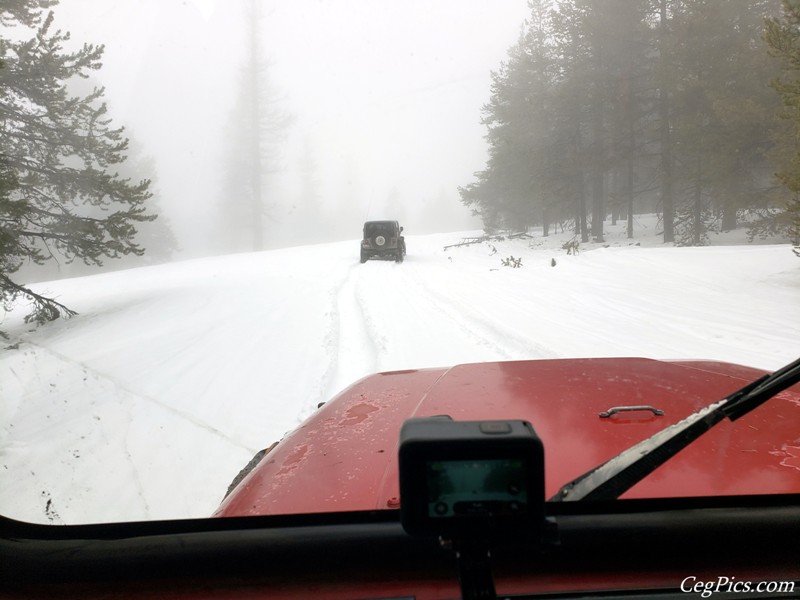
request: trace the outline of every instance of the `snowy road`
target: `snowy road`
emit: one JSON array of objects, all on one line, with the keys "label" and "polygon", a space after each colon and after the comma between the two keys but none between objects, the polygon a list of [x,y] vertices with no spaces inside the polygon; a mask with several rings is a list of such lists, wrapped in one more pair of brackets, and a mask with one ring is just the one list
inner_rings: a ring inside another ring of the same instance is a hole
[{"label": "snowy road", "polygon": [[[703,248],[665,248],[641,231],[636,247],[611,228],[608,247],[589,245],[574,257],[561,250],[565,236],[500,241],[443,250],[460,239],[459,234],[408,237],[408,257],[403,264],[373,261],[359,265],[357,241],[192,261],[36,285],[79,312],[80,316],[35,330],[21,323],[22,310],[7,316],[1,327],[12,337],[0,355],[0,513],[24,520],[55,523],[205,516],[213,512],[233,476],[257,450],[275,441],[346,385],[371,372],[493,360],[627,355],[660,358],[711,358],[774,370],[800,355],[800,262],[787,246],[715,246]],[[522,268],[504,267],[500,261],[508,257],[522,258]]]}]

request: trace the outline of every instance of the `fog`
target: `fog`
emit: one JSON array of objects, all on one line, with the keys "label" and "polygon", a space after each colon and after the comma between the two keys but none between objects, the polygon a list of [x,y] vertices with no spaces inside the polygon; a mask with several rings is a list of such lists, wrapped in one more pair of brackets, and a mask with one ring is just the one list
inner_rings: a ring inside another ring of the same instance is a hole
[{"label": "fog", "polygon": [[[258,39],[263,68],[278,107],[293,118],[280,137],[279,152],[263,175],[265,247],[358,238],[364,219],[400,218],[407,234],[475,228],[481,225],[460,202],[456,186],[468,184],[474,172],[484,167],[487,155],[479,111],[490,95],[490,70],[497,69],[518,36],[527,12],[526,0],[487,3],[479,0],[376,2],[369,0],[259,2]],[[103,67],[96,75],[96,83],[105,86],[109,111],[116,125],[123,125],[141,153],[152,159],[154,186],[160,210],[170,223],[181,248],[178,259],[220,252],[219,207],[233,207],[237,199],[226,184],[226,171],[236,142],[229,129],[248,56],[249,1],[183,0],[64,0],[55,8],[57,27],[71,32],[74,43],[105,44]],[[299,217],[311,210],[321,221],[310,232]]]}]

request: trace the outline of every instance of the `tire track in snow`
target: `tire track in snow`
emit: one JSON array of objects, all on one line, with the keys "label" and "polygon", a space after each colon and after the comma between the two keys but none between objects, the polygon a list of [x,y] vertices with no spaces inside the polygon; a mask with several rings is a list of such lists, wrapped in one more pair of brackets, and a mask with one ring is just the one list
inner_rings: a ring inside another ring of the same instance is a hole
[{"label": "tire track in snow", "polygon": [[48,353],[62,362],[78,366],[86,372],[91,374],[98,379],[106,381],[114,387],[135,399],[145,401],[153,404],[191,424],[221,438],[230,444],[243,449],[250,453],[254,452],[254,449],[235,440],[223,432],[187,413],[173,407],[158,399],[131,390],[118,380],[111,376],[103,373],[92,367],[80,361],[73,359],[47,347],[28,340],[22,340],[28,344]]},{"label": "tire track in snow", "polygon": [[357,310],[357,318],[360,325],[359,328],[362,334],[365,345],[368,349],[372,358],[371,365],[371,373],[380,370],[381,360],[381,356],[385,354],[387,350],[387,340],[380,332],[375,319],[370,313],[368,308],[370,304],[366,297],[364,290],[362,281],[363,271],[360,271],[354,283],[354,297]]},{"label": "tire track in snow", "polygon": [[329,294],[330,311],[330,324],[323,343],[329,358],[329,364],[315,388],[317,400],[304,416],[314,410],[319,402],[324,402],[330,399],[343,388],[361,377],[378,369],[378,349],[370,334],[371,327],[365,314],[362,298],[358,287],[360,263],[353,263],[347,269],[344,276],[331,290]]},{"label": "tire track in snow", "polygon": [[496,337],[490,337],[478,331],[468,319],[456,317],[460,310],[457,306],[451,305],[452,310],[448,310],[441,298],[431,293],[427,287],[405,274],[403,276],[408,288],[416,288],[417,298],[428,298],[427,306],[438,315],[438,318],[451,322],[470,339],[478,345],[486,348],[497,355],[497,359],[504,360],[512,359],[513,355],[496,342]]},{"label": "tire track in snow", "polygon": [[[418,268],[408,263],[400,264],[371,261],[365,264],[355,263],[348,265],[342,276],[329,291],[329,324],[323,342],[328,358],[328,366],[315,385],[309,397],[317,399],[301,415],[299,421],[311,414],[319,402],[327,401],[346,386],[368,374],[393,368],[410,368],[408,356],[400,367],[393,363],[406,346],[405,337],[414,327],[436,334],[436,323],[446,324],[446,331],[460,331],[466,343],[488,349],[495,359],[556,358],[556,353],[506,328],[499,327],[468,305],[433,291],[424,281]],[[415,319],[413,324],[404,322],[404,318]],[[394,315],[398,318],[388,322]]]},{"label": "tire track in snow", "polygon": [[[401,276],[407,286],[415,289],[422,295],[431,299],[430,306],[451,321],[455,323],[481,344],[492,348],[504,359],[549,358],[560,358],[559,354],[548,348],[519,335],[511,330],[499,327],[465,302],[454,300],[452,296],[446,296],[433,290],[418,275],[416,270],[411,273],[404,271]],[[502,344],[497,340],[508,340],[512,342]]]},{"label": "tire track in snow", "polygon": [[343,277],[328,291],[328,300],[329,308],[326,314],[329,320],[327,330],[323,338],[323,344],[328,360],[328,365],[312,389],[311,394],[313,398],[312,403],[303,409],[297,419],[299,424],[316,409],[317,405],[328,400],[336,390],[333,389],[336,381],[339,367],[339,347],[341,343],[341,321],[339,305],[339,297],[350,278],[356,265],[352,264],[345,272]]},{"label": "tire track in snow", "polygon": [[[131,467],[134,483],[138,496],[141,501],[145,516],[145,518],[150,519],[152,514],[150,505],[146,497],[145,488],[140,472],[133,455],[130,441],[134,419],[133,414],[133,408],[130,404],[124,407],[128,420],[126,427],[126,431],[123,449],[127,460]],[[102,437],[107,437],[104,432]]]}]

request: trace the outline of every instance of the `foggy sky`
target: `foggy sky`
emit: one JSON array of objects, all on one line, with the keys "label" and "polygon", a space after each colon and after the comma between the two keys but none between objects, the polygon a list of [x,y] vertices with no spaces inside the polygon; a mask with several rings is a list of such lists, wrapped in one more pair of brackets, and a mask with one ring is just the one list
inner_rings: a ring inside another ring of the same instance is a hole
[{"label": "foggy sky", "polygon": [[[312,153],[317,189],[322,201],[346,222],[337,227],[360,235],[360,221],[373,218],[404,218],[408,235],[421,230],[427,203],[451,201],[460,228],[478,225],[459,204],[456,186],[470,184],[474,172],[485,167],[486,151],[479,109],[489,98],[490,70],[497,69],[518,36],[527,12],[526,0],[438,0],[377,1],[373,0],[294,0],[263,2],[262,43],[269,65],[269,76],[287,110],[295,116],[281,161],[282,175],[269,182],[272,226],[279,228],[302,190],[298,175],[303,152]],[[246,39],[243,0],[62,0],[56,11],[56,27],[70,31],[75,42],[106,44],[104,66],[95,77],[105,88],[111,116],[157,162],[156,189],[186,256],[208,254],[214,208],[223,196],[223,137],[244,60]],[[291,232],[283,231],[282,243],[291,243]]]}]

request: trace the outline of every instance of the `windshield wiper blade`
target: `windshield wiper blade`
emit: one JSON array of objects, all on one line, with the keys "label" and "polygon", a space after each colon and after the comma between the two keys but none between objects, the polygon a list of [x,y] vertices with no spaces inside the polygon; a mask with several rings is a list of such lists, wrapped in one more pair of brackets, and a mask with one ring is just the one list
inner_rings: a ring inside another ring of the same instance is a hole
[{"label": "windshield wiper blade", "polygon": [[735,421],[782,391],[800,381],[800,358],[775,372],[762,377],[722,399],[659,432],[563,486],[549,501],[610,500],[617,498],[707,431],[725,418]]}]

